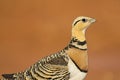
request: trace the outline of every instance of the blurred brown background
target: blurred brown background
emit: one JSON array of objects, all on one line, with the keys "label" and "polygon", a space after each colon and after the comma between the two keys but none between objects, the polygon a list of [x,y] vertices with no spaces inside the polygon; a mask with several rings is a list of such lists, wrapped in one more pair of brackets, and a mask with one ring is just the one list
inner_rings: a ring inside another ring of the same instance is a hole
[{"label": "blurred brown background", "polygon": [[70,40],[71,32],[71,25],[74,19],[79,16],[83,15],[84,16],[89,16],[94,18],[98,21],[92,25],[91,26],[87,31],[86,37],[88,42],[89,54],[89,72],[87,77],[86,80],[120,80],[120,0],[0,0],[0,75],[3,73],[11,73],[21,71],[27,68],[38,60],[45,56],[56,52],[62,49],[67,45]]}]

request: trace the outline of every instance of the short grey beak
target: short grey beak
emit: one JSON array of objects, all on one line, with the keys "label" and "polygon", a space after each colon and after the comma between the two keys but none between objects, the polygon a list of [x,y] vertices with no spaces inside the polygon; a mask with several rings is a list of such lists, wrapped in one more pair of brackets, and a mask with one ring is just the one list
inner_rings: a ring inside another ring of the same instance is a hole
[{"label": "short grey beak", "polygon": [[90,18],[90,22],[92,22],[92,23],[96,21],[96,20],[92,18],[91,20]]}]

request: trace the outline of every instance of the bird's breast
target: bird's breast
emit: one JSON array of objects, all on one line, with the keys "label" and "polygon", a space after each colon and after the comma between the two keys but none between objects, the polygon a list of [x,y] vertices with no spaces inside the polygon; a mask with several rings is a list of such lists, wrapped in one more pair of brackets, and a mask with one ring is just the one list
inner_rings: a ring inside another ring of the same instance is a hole
[{"label": "bird's breast", "polygon": [[88,73],[81,72],[75,64],[71,59],[69,59],[68,66],[70,74],[70,79],[68,80],[83,80],[87,74]]}]

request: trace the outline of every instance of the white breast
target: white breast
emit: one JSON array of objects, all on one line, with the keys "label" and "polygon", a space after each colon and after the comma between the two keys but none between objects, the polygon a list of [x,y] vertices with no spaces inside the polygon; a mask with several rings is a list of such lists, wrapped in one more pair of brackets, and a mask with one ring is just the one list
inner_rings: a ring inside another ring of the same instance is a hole
[{"label": "white breast", "polygon": [[88,73],[81,72],[73,62],[70,58],[69,61],[68,66],[70,74],[70,79],[68,80],[84,80],[84,79],[87,74]]}]

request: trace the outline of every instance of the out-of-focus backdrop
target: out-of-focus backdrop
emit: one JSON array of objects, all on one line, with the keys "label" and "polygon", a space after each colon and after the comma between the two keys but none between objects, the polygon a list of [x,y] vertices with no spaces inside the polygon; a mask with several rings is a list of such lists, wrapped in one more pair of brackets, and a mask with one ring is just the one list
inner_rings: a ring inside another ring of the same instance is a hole
[{"label": "out-of-focus backdrop", "polygon": [[71,25],[74,19],[79,16],[83,15],[84,16],[89,16],[94,18],[97,20],[96,23],[92,24],[87,31],[86,37],[88,42],[88,46],[89,50],[88,49],[89,57],[89,72],[87,77],[86,80],[120,80],[120,1],[118,0],[0,0],[0,75],[3,73],[11,73],[15,72],[22,71],[43,57],[49,55],[58,51],[62,49],[67,45],[70,40],[71,32]]}]

